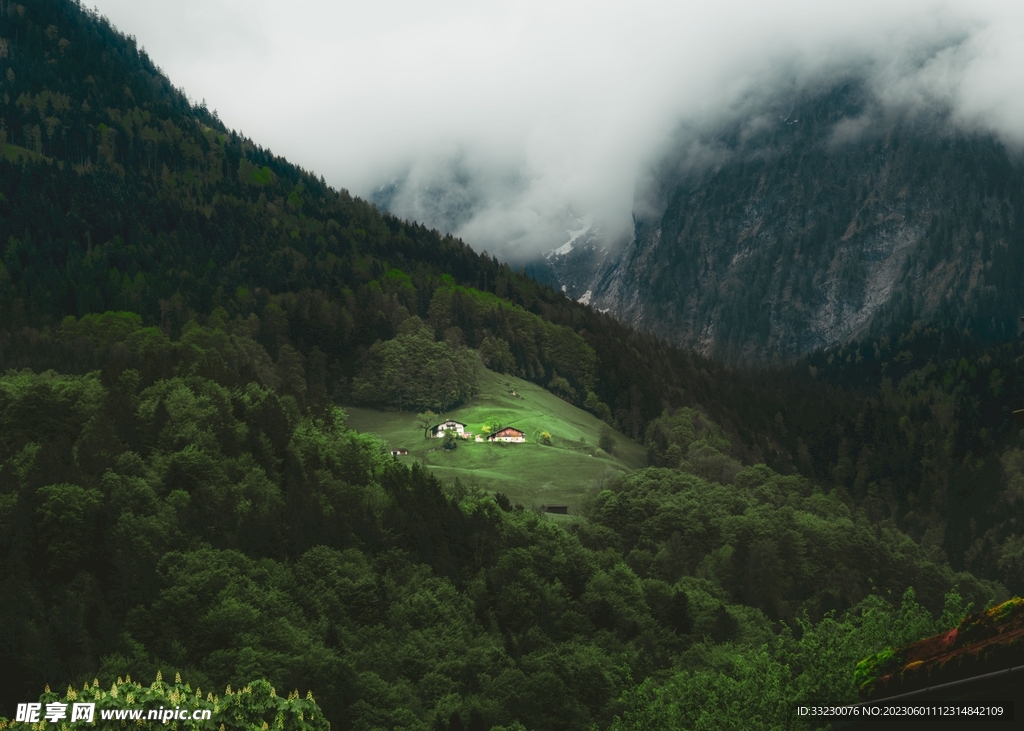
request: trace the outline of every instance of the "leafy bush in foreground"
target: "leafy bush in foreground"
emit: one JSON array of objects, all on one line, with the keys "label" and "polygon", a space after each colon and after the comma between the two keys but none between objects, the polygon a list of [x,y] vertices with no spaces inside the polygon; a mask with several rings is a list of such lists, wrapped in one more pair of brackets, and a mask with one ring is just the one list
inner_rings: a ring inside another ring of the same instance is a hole
[{"label": "leafy bush in foreground", "polygon": [[[38,699],[40,720],[45,722],[48,705],[60,704],[59,714],[65,718],[58,725],[63,730],[85,723],[101,731],[126,728],[130,725],[143,728],[224,730],[270,728],[283,731],[329,731],[330,726],[309,691],[303,700],[296,689],[284,698],[265,680],[256,681],[236,691],[228,686],[222,696],[207,692],[204,698],[199,686],[194,690],[177,675],[173,684],[166,683],[158,671],[156,680],[147,687],[128,678],[118,678],[108,691],[101,688],[97,679],[77,692],[71,685],[63,695],[50,691],[49,686]],[[73,704],[94,704],[93,723],[82,720],[71,722]],[[24,731],[38,727],[38,723],[0,718],[0,729]],[[171,719],[170,712],[193,714],[209,710],[209,717],[198,720]],[[125,715],[141,711],[141,718]],[[157,718],[150,719],[150,712],[157,714]]]}]

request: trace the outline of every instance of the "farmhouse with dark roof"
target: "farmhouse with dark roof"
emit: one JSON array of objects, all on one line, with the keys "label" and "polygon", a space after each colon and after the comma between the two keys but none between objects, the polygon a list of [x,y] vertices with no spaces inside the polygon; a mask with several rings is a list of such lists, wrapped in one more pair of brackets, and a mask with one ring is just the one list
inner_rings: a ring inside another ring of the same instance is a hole
[{"label": "farmhouse with dark roof", "polygon": [[525,442],[525,434],[521,431],[511,427],[503,427],[487,437],[488,441],[495,442],[505,442],[520,443]]}]

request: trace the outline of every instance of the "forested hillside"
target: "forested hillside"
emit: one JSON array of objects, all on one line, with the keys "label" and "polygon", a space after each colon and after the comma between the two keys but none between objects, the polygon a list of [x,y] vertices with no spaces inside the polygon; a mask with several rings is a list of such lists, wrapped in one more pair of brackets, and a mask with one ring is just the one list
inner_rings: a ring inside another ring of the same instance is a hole
[{"label": "forested hillside", "polygon": [[76,375],[11,371],[0,379],[0,538],[3,552],[2,659],[5,708],[51,685],[177,672],[205,689],[265,677],[276,687],[312,689],[327,718],[338,728],[473,728],[588,729],[591,725],[645,728],[630,700],[697,682],[717,699],[687,710],[720,724],[734,713],[729,697],[745,697],[764,711],[765,725],[787,723],[799,703],[855,699],[852,666],[866,655],[959,621],[968,603],[983,604],[1002,589],[951,569],[931,551],[806,480],[736,463],[718,426],[685,409],[660,425],[689,460],[676,468],[650,468],[604,486],[569,532],[528,510],[504,510],[489,494],[457,484],[444,488],[424,470],[395,462],[375,439],[348,430],[337,407],[300,408],[295,396],[239,379],[235,342],[217,326],[193,324],[175,341],[129,316],[110,314],[75,323],[87,334],[107,333],[91,347],[122,350],[141,367]]},{"label": "forested hillside", "polygon": [[[386,215],[262,149],[177,91],[140,49],[96,14],[66,0],[0,1],[0,250],[0,716],[51,687],[178,673],[205,689],[265,679],[278,689],[311,689],[333,728],[438,730],[735,727],[737,718],[793,727],[796,705],[853,701],[853,665],[868,654],[933,633],[1019,585],[1021,455],[1004,403],[1024,396],[1013,374],[1020,346],[992,350],[922,331],[820,355],[787,370],[738,371],[667,346],[422,226]],[[481,368],[522,376],[647,445],[649,468],[594,484],[591,498],[567,528],[495,498],[485,486],[442,484],[424,469],[394,462],[377,439],[349,430],[341,403],[401,409],[447,409],[470,398]]]},{"label": "forested hillside", "polygon": [[[544,385],[567,378],[566,396],[583,405],[591,389],[637,437],[666,400],[679,402],[683,372],[693,364],[652,339],[634,334],[611,319],[576,304],[458,241],[389,216],[276,157],[226,127],[204,108],[192,106],[134,43],[76,4],[55,1],[3,5],[6,74],[2,79],[4,154],[0,179],[0,304],[6,313],[0,345],[0,367],[28,364],[15,342],[73,315],[128,309],[175,335],[193,317],[223,307],[229,314],[256,315],[263,338],[283,339],[329,379],[331,395],[345,392],[347,378],[358,374],[360,350],[396,336],[398,324],[409,314],[430,317],[439,337],[459,338],[504,368]],[[581,364],[577,358],[580,347],[590,346]]]}]

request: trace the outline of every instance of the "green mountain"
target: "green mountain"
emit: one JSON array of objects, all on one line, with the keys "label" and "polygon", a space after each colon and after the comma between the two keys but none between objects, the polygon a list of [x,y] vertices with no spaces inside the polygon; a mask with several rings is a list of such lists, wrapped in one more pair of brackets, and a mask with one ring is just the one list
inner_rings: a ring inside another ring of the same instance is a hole
[{"label": "green mountain", "polygon": [[[564,379],[573,403],[605,403],[634,438],[666,402],[680,402],[682,383],[697,361],[564,298],[459,241],[379,212],[232,132],[204,108],[191,105],[134,43],[84,8],[66,1],[3,5],[5,70],[0,76],[0,122],[6,154],[0,161],[0,305],[5,313],[0,368],[34,365],[33,346],[19,333],[57,327],[64,317],[125,309],[175,335],[193,318],[222,308],[229,317],[257,317],[256,335],[276,362],[278,340],[297,350],[304,362],[313,347],[317,384],[329,383],[330,395],[347,395],[347,380],[358,374],[361,349],[394,337],[404,315],[428,317],[440,337],[447,330],[471,347],[491,352],[495,366],[545,386]],[[580,345],[600,354],[577,357]]]},{"label": "green mountain", "polygon": [[[176,674],[250,712],[308,708],[290,690],[310,691],[335,729],[645,729],[815,726],[793,708],[855,700],[854,665],[863,658],[957,624],[969,610],[1018,589],[1020,456],[1006,418],[987,425],[1002,399],[1024,399],[1012,372],[1020,353],[917,328],[888,340],[865,340],[783,370],[741,371],[683,352],[580,304],[449,237],[381,212],[246,140],[177,90],[135,44],[94,13],[66,0],[0,1],[0,248],[0,715],[70,684],[95,698],[152,676]],[[499,388],[507,382],[531,404],[528,439],[551,422],[552,445],[460,445],[446,465],[433,453],[419,455],[440,474],[390,456],[386,441],[425,408],[463,416],[474,427],[506,420],[520,403]],[[549,450],[536,464],[506,462],[521,493],[505,500],[488,475],[485,448]],[[573,520],[559,522],[516,505],[569,484],[580,505]],[[960,510],[967,486],[996,502]],[[617,454],[588,456],[607,436]],[[150,695],[181,691],[160,680]]]}]

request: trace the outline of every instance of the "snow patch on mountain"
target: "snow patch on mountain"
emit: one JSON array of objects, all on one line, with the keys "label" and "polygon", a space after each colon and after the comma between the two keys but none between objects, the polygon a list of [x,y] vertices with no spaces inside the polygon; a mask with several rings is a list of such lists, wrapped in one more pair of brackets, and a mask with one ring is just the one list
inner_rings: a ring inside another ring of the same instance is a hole
[{"label": "snow patch on mountain", "polygon": [[545,253],[544,258],[549,259],[553,256],[564,256],[568,254],[573,250],[575,242],[591,230],[592,224],[592,217],[588,215],[581,219],[576,219],[578,222],[583,224],[582,228],[574,230],[566,229],[570,237],[566,243],[557,248]]}]

